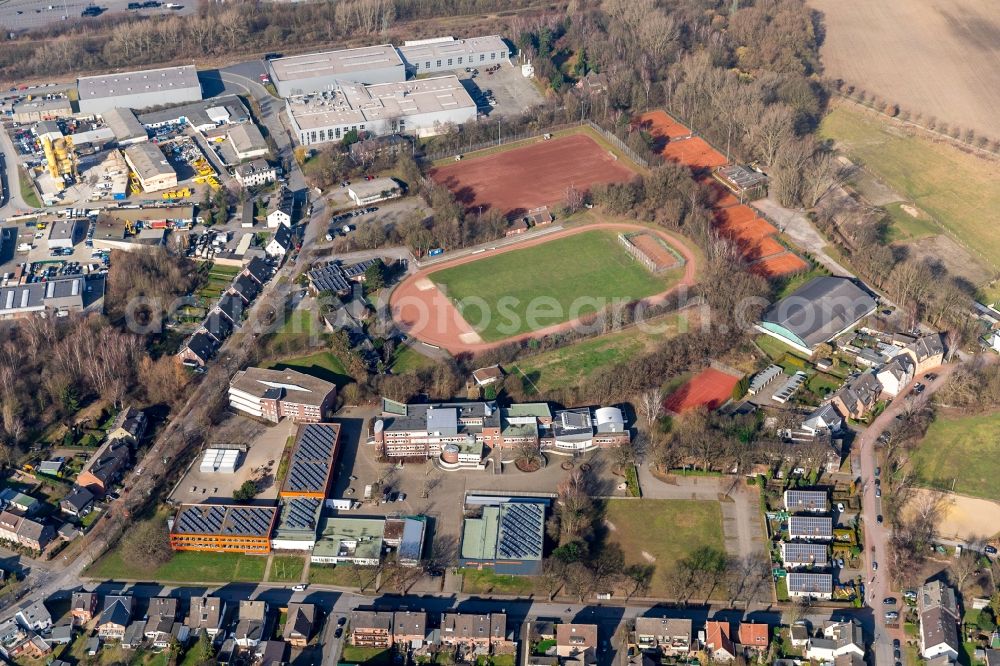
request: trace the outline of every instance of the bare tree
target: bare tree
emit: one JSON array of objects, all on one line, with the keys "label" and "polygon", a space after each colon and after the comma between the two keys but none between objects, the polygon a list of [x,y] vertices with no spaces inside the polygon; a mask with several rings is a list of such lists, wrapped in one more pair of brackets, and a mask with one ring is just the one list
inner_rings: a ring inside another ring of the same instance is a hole
[{"label": "bare tree", "polygon": [[659,391],[655,389],[651,389],[641,393],[637,400],[637,406],[644,419],[647,426],[651,428],[663,413],[663,402]]}]

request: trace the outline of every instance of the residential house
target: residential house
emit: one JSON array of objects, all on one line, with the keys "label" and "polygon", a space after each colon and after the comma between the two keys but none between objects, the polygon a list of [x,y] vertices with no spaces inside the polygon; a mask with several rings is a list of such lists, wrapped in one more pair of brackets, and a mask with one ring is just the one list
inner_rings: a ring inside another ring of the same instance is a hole
[{"label": "residential house", "polygon": [[943,364],[944,356],[944,347],[941,336],[937,334],[931,334],[920,338],[904,348],[904,352],[914,361],[915,366],[914,375],[920,375]]},{"label": "residential house", "polygon": [[133,407],[129,406],[122,410],[117,414],[112,426],[107,433],[107,438],[111,440],[123,439],[135,444],[141,440],[146,431],[148,424],[147,418],[144,412]]},{"label": "residential house", "polygon": [[281,190],[270,198],[267,216],[267,227],[277,229],[283,226],[287,228],[291,226],[294,206],[294,194],[286,188],[282,187]]},{"label": "residential house", "polygon": [[705,650],[714,661],[733,661],[736,657],[736,649],[730,637],[730,626],[728,621],[713,621],[711,620],[706,622],[705,637]]},{"label": "residential house", "polygon": [[108,595],[105,599],[104,607],[97,625],[98,635],[102,640],[121,640],[132,618],[133,598],[129,595]]},{"label": "residential house", "polygon": [[81,591],[72,593],[70,613],[74,625],[82,626],[87,624],[93,619],[97,612],[98,595],[94,592],[89,592]]},{"label": "residential house", "polygon": [[272,640],[267,640],[260,643],[257,647],[254,653],[256,659],[253,663],[257,666],[283,666],[287,663],[286,659],[287,645],[284,641]]},{"label": "residential house", "polygon": [[351,632],[349,641],[351,645],[366,647],[389,648],[392,644],[393,612],[354,610],[351,614],[350,622]]},{"label": "residential house", "polygon": [[753,651],[759,653],[764,653],[768,650],[770,632],[768,624],[749,622],[740,622],[738,629],[738,643],[746,650]]},{"label": "residential house", "polygon": [[920,624],[920,642],[921,656],[928,659],[944,656],[957,661],[961,646],[958,628],[960,617],[955,590],[940,581],[931,581],[922,585],[918,598],[918,605]]},{"label": "residential house", "polygon": [[41,600],[30,602],[26,602],[20,606],[15,616],[16,620],[27,630],[37,632],[43,632],[51,628],[53,624],[52,616]]},{"label": "residential house", "polygon": [[596,663],[596,653],[598,645],[598,627],[593,624],[558,624],[556,628],[556,650],[557,656],[564,660],[569,659],[576,663],[585,664]]},{"label": "residential house", "polygon": [[210,638],[214,639],[219,633],[225,617],[226,605],[224,600],[219,597],[206,596],[191,598],[190,607],[186,622],[191,634],[196,635],[204,630]]},{"label": "residential house", "polygon": [[[232,292],[226,292],[220,298],[206,320],[207,321],[214,316],[217,320],[224,320],[228,322],[231,328],[237,328],[241,325],[244,315],[249,310],[247,304],[241,296]],[[213,334],[211,330],[207,331],[221,344],[222,338]],[[228,337],[228,332],[222,337]]]},{"label": "residential house", "polygon": [[259,600],[240,600],[237,625],[234,634],[235,641],[238,646],[244,648],[255,648],[264,638],[264,634],[267,617],[267,605],[265,601]]},{"label": "residential house", "polygon": [[131,462],[132,448],[125,440],[109,438],[91,457],[81,471],[77,478],[77,485],[86,488],[97,497],[104,496],[121,477]]},{"label": "residential house", "polygon": [[807,512],[810,513],[825,513],[829,511],[830,507],[827,491],[818,490],[785,490],[783,497],[784,505],[786,510],[791,513]]},{"label": "residential house", "polygon": [[397,611],[394,615],[392,638],[394,644],[406,646],[411,649],[417,649],[423,646],[427,636],[427,616],[426,612],[402,611]]},{"label": "residential house", "polygon": [[657,618],[642,617],[635,620],[635,627],[636,641],[640,649],[647,650],[659,649],[664,656],[672,656],[683,657],[688,655],[691,649],[692,623],[691,619]]},{"label": "residential house", "polygon": [[[171,641],[175,636],[175,628],[178,606],[178,599],[167,597],[155,597],[150,600],[146,619],[144,635],[156,647],[163,648],[169,646]],[[187,638],[188,628],[182,626],[183,634],[179,639],[182,643]]]},{"label": "residential house", "polygon": [[62,624],[54,627],[43,637],[46,642],[51,648],[57,645],[66,645],[72,642],[73,638],[73,625]]},{"label": "residential house", "polygon": [[865,646],[861,624],[856,619],[844,622],[829,622],[823,629],[822,636],[809,638],[803,655],[808,659],[823,662],[833,662],[836,658],[853,654],[863,658],[865,654]]},{"label": "residential house", "polygon": [[7,508],[20,514],[26,516],[31,516],[37,513],[41,508],[41,502],[35,498],[27,494],[18,492],[14,494],[7,503]]},{"label": "residential house", "polygon": [[798,569],[810,567],[824,568],[828,565],[828,545],[824,543],[805,543],[781,542],[782,562],[785,569]]},{"label": "residential house", "polygon": [[144,619],[139,619],[130,623],[126,628],[120,642],[122,648],[128,650],[136,650],[143,646],[145,639],[145,630],[147,623]]},{"label": "residential house", "polygon": [[78,486],[75,486],[70,493],[65,496],[60,502],[60,511],[65,514],[70,516],[79,518],[84,516],[90,512],[95,496],[89,489]]},{"label": "residential house", "polygon": [[301,648],[306,647],[314,631],[316,622],[316,606],[312,604],[300,603],[289,603],[287,610],[287,619],[283,631],[283,637],[292,647]]},{"label": "residential house", "polygon": [[882,387],[874,373],[870,372],[865,372],[850,380],[832,396],[831,403],[842,417],[857,420],[864,418],[875,406],[882,391]]},{"label": "residential house", "polygon": [[443,613],[441,623],[441,642],[446,645],[453,646],[461,646],[475,653],[482,654],[488,653],[491,648],[495,650],[507,647],[506,632],[506,615],[502,613],[483,614]]},{"label": "residential house", "polygon": [[801,429],[814,436],[825,432],[832,433],[839,432],[843,427],[843,420],[832,404],[828,403],[819,407],[808,415],[801,425]]},{"label": "residential house", "polygon": [[246,264],[240,275],[246,275],[262,286],[267,283],[272,275],[272,270],[269,264],[259,257],[255,257]]},{"label": "residential house", "polygon": [[804,622],[800,621],[791,625],[789,629],[789,638],[792,647],[801,649],[807,646],[810,638],[809,628]]},{"label": "residential house", "polygon": [[833,527],[832,518],[828,516],[811,516],[793,515],[788,518],[788,534],[790,539],[799,539],[809,541],[830,541],[833,536]]},{"label": "residential house", "polygon": [[52,540],[55,534],[54,529],[49,525],[45,524],[11,511],[3,511],[0,515],[0,539],[38,551],[42,551]]},{"label": "residential house", "polygon": [[265,247],[265,252],[268,256],[276,258],[283,258],[292,248],[293,244],[292,233],[290,228],[283,224],[278,226],[273,235]]},{"label": "residential house", "polygon": [[36,470],[39,473],[51,476],[60,476],[65,465],[65,458],[60,456],[50,460],[46,460],[42,461],[37,465]]},{"label": "residential house", "polygon": [[789,572],[786,579],[789,597],[800,598],[831,599],[833,591],[833,580],[831,574],[823,573],[811,573]]},{"label": "residential house", "polygon": [[889,397],[897,397],[914,378],[915,365],[910,356],[904,353],[894,357],[877,371],[876,377],[883,388],[883,393]]},{"label": "residential house", "polygon": [[257,298],[261,290],[261,285],[249,275],[241,274],[234,279],[227,293],[239,296],[247,307]]},{"label": "residential house", "polygon": [[270,165],[263,159],[257,159],[250,162],[239,165],[234,169],[234,177],[241,186],[245,188],[262,186],[276,181],[277,177],[277,172],[276,168]]},{"label": "residential house", "polygon": [[29,635],[26,629],[14,618],[10,618],[0,623],[0,654],[7,659],[11,660],[15,659],[24,653],[26,649],[26,644],[29,643]]},{"label": "residential house", "polygon": [[219,346],[219,342],[203,331],[198,331],[189,338],[177,355],[180,361],[186,365],[194,367],[203,367],[213,357]]}]

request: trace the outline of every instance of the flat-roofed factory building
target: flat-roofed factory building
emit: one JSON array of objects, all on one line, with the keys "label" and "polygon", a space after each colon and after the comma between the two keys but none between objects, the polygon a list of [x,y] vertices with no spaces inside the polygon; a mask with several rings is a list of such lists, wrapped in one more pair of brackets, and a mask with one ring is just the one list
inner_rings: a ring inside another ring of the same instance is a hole
[{"label": "flat-roofed factory building", "polygon": [[345,84],[336,89],[286,99],[286,106],[294,134],[301,146],[341,141],[351,131],[366,132],[375,136],[397,133],[408,133],[423,136],[437,134],[450,124],[459,125],[475,120],[477,112],[476,104],[456,76],[450,75],[424,79],[372,85]]},{"label": "flat-roofed factory building", "polygon": [[270,543],[271,535],[278,517],[278,508],[274,506],[254,506],[211,504],[182,504],[172,519],[170,530],[171,547],[177,551],[187,550],[198,551],[255,553],[268,553],[271,547]]},{"label": "flat-roofed factory building", "polygon": [[129,167],[135,174],[144,192],[153,192],[177,187],[177,174],[157,145],[147,141],[134,144],[124,149],[124,157]]},{"label": "flat-roofed factory building", "polygon": [[450,36],[423,40],[407,41],[398,50],[406,65],[408,71],[419,74],[447,71],[471,67],[475,68],[488,67],[509,60],[510,50],[499,34],[465,39],[457,39]]},{"label": "flat-roofed factory building", "polygon": [[271,80],[281,98],[333,89],[342,84],[356,83],[371,84],[405,81],[406,74],[403,62],[395,48],[390,43],[372,46],[292,56],[268,60],[266,66]]},{"label": "flat-roofed factory building", "polygon": [[77,79],[80,112],[100,114],[116,108],[143,109],[150,107],[202,100],[202,91],[194,64],[181,66],[83,77]]}]

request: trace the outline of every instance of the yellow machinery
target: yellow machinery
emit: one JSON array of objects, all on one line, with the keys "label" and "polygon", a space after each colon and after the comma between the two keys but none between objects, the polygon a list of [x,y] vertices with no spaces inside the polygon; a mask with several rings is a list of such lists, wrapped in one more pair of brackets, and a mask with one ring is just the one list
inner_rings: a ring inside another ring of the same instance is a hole
[{"label": "yellow machinery", "polygon": [[166,191],[162,195],[162,199],[166,200],[184,198],[192,196],[193,192],[190,188],[184,187],[177,190]]},{"label": "yellow machinery", "polygon": [[71,137],[61,137],[53,140],[48,136],[44,136],[42,144],[50,175],[59,183],[63,183],[62,177],[67,174],[72,175],[74,179],[78,177],[77,161]]}]

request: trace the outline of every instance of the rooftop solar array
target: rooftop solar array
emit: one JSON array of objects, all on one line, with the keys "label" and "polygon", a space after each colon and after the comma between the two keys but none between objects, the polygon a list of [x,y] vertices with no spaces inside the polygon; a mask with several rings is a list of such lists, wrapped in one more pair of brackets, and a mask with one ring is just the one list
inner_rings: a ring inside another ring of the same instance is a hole
[{"label": "rooftop solar array", "polygon": [[277,508],[273,507],[258,507],[215,505],[187,505],[181,509],[173,527],[173,532],[179,534],[215,534],[237,536],[269,536]]},{"label": "rooftop solar array", "polygon": [[790,511],[802,510],[825,511],[828,509],[828,497],[826,491],[792,490],[785,491],[785,500],[786,508]]},{"label": "rooftop solar array", "polygon": [[540,559],[542,555],[544,524],[544,506],[539,503],[511,503],[503,506],[497,548],[498,557],[514,559]]},{"label": "rooftop solar array", "polygon": [[305,497],[303,498],[294,498],[287,501],[282,518],[282,527],[292,529],[301,529],[314,531],[316,528],[316,516],[322,500],[315,498]]},{"label": "rooftop solar array", "polygon": [[832,576],[828,574],[800,573],[789,573],[787,583],[789,591],[795,592],[810,593],[828,594],[832,592]]},{"label": "rooftop solar array", "polygon": [[783,546],[783,557],[785,564],[813,564],[819,566],[824,566],[827,562],[827,546],[824,544],[808,543],[785,543]]},{"label": "rooftop solar array", "polygon": [[791,516],[789,519],[789,534],[793,537],[797,536],[816,537],[823,537],[828,538],[832,536],[832,521],[830,517],[821,516],[817,517],[811,516]]},{"label": "rooftop solar array", "polygon": [[283,487],[283,492],[294,493],[325,493],[333,466],[339,429],[336,425],[324,424],[308,424],[301,426],[289,466],[288,474]]}]

